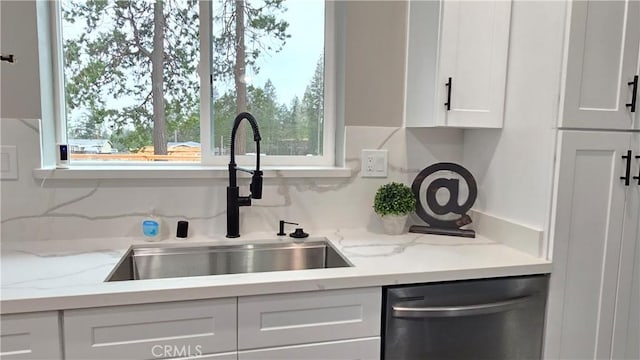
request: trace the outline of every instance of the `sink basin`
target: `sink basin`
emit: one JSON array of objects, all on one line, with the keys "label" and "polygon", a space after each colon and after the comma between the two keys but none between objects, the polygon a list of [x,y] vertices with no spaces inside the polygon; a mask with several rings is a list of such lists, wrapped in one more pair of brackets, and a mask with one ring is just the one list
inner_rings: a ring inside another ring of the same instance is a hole
[{"label": "sink basin", "polygon": [[321,240],[298,243],[262,243],[258,244],[180,247],[131,247],[105,281],[119,281],[198,276],[296,270],[347,267],[353,266],[327,241]]}]

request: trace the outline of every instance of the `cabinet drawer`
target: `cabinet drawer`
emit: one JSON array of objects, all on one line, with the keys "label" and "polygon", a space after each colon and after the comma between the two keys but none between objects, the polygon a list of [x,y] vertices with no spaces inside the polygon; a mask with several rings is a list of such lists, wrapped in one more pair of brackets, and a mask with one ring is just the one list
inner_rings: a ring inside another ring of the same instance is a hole
[{"label": "cabinet drawer", "polygon": [[21,359],[62,359],[61,348],[58,312],[46,312],[4,315],[0,317],[1,328],[0,335],[0,358],[8,360]]},{"label": "cabinet drawer", "polygon": [[380,337],[374,337],[362,339],[333,341],[333,342],[306,344],[246,351],[239,352],[238,360],[270,360],[274,359],[283,360],[295,360],[304,359],[311,360],[315,359],[322,360],[375,360],[380,359]]},{"label": "cabinet drawer", "polygon": [[230,352],[236,351],[236,298],[192,301],[122,306],[64,311],[64,327],[65,351],[67,359],[112,359],[116,358],[139,359],[147,359],[196,356],[203,354]]},{"label": "cabinet drawer", "polygon": [[380,336],[381,288],[354,289],[243,297],[238,299],[238,346],[240,350],[277,346],[376,336]]},{"label": "cabinet drawer", "polygon": [[[186,357],[180,357],[168,359],[166,360],[196,360],[194,359],[201,360],[238,360],[238,352],[226,352],[228,353],[206,354],[192,354]],[[160,360],[160,357],[156,358]]]}]

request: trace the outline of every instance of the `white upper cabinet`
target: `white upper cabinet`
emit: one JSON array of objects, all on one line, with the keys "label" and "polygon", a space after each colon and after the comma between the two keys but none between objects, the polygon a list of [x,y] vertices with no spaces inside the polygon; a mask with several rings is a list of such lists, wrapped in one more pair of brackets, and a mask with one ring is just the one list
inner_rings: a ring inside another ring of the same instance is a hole
[{"label": "white upper cabinet", "polygon": [[511,7],[511,1],[411,1],[409,5],[409,29],[407,69],[406,122],[407,127],[423,127],[444,126],[466,128],[502,128],[505,98]]},{"label": "white upper cabinet", "polygon": [[[569,22],[564,84],[564,104],[559,126],[565,128],[606,129],[632,129],[634,120],[631,105],[633,97],[637,95],[637,85],[634,85],[634,78],[638,73],[638,49],[640,41],[640,2],[630,0],[620,1],[573,1],[569,3]],[[636,106],[635,112],[640,111],[640,104]]]},{"label": "white upper cabinet", "polygon": [[[640,130],[640,89],[636,89],[636,108],[633,114],[634,120],[634,124],[633,128],[636,130]],[[636,76],[640,76],[640,44],[638,47],[638,52]],[[640,83],[639,82],[638,87],[640,87]],[[633,102],[633,97],[632,100]]]}]

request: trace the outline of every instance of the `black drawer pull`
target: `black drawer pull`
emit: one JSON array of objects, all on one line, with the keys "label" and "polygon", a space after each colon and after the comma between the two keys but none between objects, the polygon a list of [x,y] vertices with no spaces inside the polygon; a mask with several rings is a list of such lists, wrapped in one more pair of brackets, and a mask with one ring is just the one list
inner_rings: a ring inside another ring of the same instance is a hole
[{"label": "black drawer pull", "polygon": [[624,180],[625,184],[625,186],[629,186],[630,182],[631,162],[632,155],[632,151],[628,149],[627,154],[628,155],[624,155],[623,154],[622,159],[626,159],[626,167],[625,176],[621,176],[619,180]]},{"label": "black drawer pull", "polygon": [[445,85],[447,88],[447,102],[444,103],[445,107],[446,105],[446,110],[449,111],[451,107],[451,96],[452,82],[452,78],[450,77],[449,76],[448,81]]},{"label": "black drawer pull", "polygon": [[627,103],[626,106],[630,108],[630,112],[635,112],[636,108],[637,93],[638,81],[639,76],[635,74],[633,81],[628,83],[629,86],[632,86],[632,96],[631,103]]},{"label": "black drawer pull", "polygon": [[[640,187],[640,165],[639,168],[638,176],[634,176],[633,179],[637,180],[639,182],[637,183]],[[640,160],[640,155],[636,155],[635,158],[639,160]]]}]

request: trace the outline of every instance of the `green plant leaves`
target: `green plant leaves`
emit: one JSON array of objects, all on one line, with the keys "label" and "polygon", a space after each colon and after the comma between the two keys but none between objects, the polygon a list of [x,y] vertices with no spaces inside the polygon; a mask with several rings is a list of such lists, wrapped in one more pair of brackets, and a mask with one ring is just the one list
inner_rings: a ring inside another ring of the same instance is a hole
[{"label": "green plant leaves", "polygon": [[377,191],[375,196],[373,209],[376,213],[382,216],[389,215],[403,215],[415,211],[416,201],[414,194],[408,186],[400,183],[393,182],[381,186]]}]

